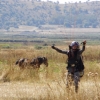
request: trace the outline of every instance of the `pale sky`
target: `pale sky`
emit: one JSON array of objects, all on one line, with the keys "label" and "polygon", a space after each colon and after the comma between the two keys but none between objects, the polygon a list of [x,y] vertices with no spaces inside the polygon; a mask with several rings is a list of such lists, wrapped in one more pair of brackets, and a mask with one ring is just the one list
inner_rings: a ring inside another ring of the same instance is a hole
[{"label": "pale sky", "polygon": [[65,1],[67,3],[71,2],[70,3],[78,2],[81,1],[81,2],[92,1],[100,1],[100,0],[40,0],[43,1],[51,1],[55,2],[59,1],[59,3],[63,3],[64,5]]}]

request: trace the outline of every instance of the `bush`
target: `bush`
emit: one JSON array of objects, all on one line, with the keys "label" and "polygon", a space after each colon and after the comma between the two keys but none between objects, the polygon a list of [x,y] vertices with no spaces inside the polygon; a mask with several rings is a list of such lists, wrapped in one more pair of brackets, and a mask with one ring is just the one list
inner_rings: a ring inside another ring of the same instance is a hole
[{"label": "bush", "polygon": [[35,46],[35,49],[39,50],[43,48],[42,46]]}]

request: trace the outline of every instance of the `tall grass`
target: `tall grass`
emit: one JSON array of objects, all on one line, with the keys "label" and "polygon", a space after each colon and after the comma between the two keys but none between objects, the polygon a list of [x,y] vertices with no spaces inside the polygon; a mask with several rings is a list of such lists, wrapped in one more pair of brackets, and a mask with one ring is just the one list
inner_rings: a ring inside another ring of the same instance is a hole
[{"label": "tall grass", "polygon": [[[0,55],[0,80],[3,81],[12,83],[8,86],[7,84],[5,87],[2,86],[1,88],[4,89],[3,92],[3,94],[1,90],[0,99],[3,100],[48,100],[93,100],[100,100],[100,89],[99,91],[100,85],[100,74],[99,76],[100,70],[100,46],[87,46],[86,49],[87,50],[83,53],[84,59],[85,70],[84,77],[82,77],[79,86],[79,90],[77,94],[76,92],[75,94],[73,86],[70,90],[66,88],[66,66],[67,66],[66,62],[67,56],[59,53],[54,50],[51,49],[51,47],[44,48],[39,50],[34,49],[30,49],[28,46],[27,49],[15,49],[9,50],[11,49],[2,50],[1,48]],[[20,69],[17,65],[15,65],[16,60],[22,57],[28,58],[31,59],[38,56],[46,56],[48,59],[49,65],[47,69],[44,65],[41,65],[41,67],[39,70],[39,71],[31,69],[27,69],[21,70]],[[8,95],[5,88],[8,88],[8,91],[15,95],[14,97],[10,94]],[[66,50],[66,47],[59,46],[60,49]],[[6,98],[4,95],[4,91],[7,96]],[[2,84],[6,84],[7,83],[0,83]],[[12,87],[11,90],[9,87]],[[20,85],[18,85],[19,83],[20,81]],[[13,89],[16,88],[16,90]],[[19,89],[21,88],[22,90]],[[14,93],[12,92],[15,91]]]}]

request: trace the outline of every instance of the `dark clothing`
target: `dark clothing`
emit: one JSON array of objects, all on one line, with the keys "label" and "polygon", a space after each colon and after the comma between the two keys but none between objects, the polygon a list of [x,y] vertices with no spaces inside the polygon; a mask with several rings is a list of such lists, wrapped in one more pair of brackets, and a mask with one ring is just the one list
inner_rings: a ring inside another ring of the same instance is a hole
[{"label": "dark clothing", "polygon": [[[70,51],[71,53],[72,51],[73,50],[68,51],[64,51],[59,49],[55,47],[54,48],[57,52],[62,53],[68,55]],[[77,55],[77,58],[82,54],[85,49],[85,48],[84,44],[81,51],[80,48]]]},{"label": "dark clothing", "polygon": [[85,45],[83,45],[82,49],[77,49],[79,50],[74,51],[71,49],[68,51],[64,51],[59,49],[55,47],[52,48],[55,49],[57,52],[65,54],[68,56],[68,63],[67,70],[68,68],[69,67],[73,67],[70,65],[75,65],[73,66],[77,68],[75,68],[77,72],[78,71],[82,71],[84,68],[84,67],[82,59],[82,54],[85,49]]}]

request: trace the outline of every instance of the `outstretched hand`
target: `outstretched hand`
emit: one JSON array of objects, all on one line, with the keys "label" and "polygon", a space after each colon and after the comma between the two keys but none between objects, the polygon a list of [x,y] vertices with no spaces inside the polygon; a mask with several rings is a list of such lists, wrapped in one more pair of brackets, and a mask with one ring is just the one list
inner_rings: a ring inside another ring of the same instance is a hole
[{"label": "outstretched hand", "polygon": [[55,45],[54,44],[50,47],[53,49],[55,49]]},{"label": "outstretched hand", "polygon": [[86,40],[82,42],[83,45],[87,44],[86,43]]},{"label": "outstretched hand", "polygon": [[52,44],[51,48],[54,49],[55,49],[55,44]]}]

